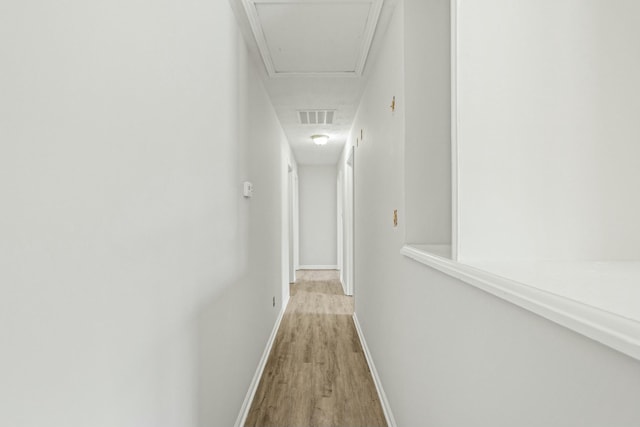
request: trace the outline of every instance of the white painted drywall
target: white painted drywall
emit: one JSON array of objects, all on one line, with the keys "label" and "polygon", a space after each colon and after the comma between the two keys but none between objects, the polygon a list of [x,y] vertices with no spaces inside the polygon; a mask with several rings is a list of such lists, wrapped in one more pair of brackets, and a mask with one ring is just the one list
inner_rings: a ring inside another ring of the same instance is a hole
[{"label": "white painted drywall", "polygon": [[[234,423],[281,304],[282,180],[286,149],[282,132],[227,2],[170,1],[51,2],[39,1],[4,3],[0,15],[0,176],[0,426],[228,426]],[[242,197],[242,181],[254,182],[254,196],[250,201]]]},{"label": "white painted drywall", "polygon": [[[473,426],[564,426],[640,425],[640,407],[636,404],[640,391],[640,363],[613,350],[448,276],[400,255],[404,239],[405,222],[401,213],[398,229],[392,227],[392,210],[403,203],[403,130],[404,100],[399,98],[395,116],[388,109],[390,97],[403,91],[402,57],[404,32],[403,3],[426,0],[404,0],[398,8],[386,36],[379,60],[374,65],[354,126],[366,132],[365,143],[356,148],[356,252],[356,312],[398,425]],[[434,20],[447,20],[446,16],[423,16],[426,27]]]},{"label": "white painted drywall", "polygon": [[459,122],[460,259],[585,260],[628,260],[640,258],[640,201],[636,195],[640,181],[640,122],[637,118],[640,107],[640,56],[636,54],[640,28],[640,3],[634,1],[578,0],[562,1],[461,0],[459,17]]},{"label": "white painted drywall", "polygon": [[337,170],[335,165],[299,165],[298,173],[299,179],[300,251],[300,268],[307,266],[337,266]]},{"label": "white painted drywall", "polygon": [[[450,50],[448,41],[450,36],[449,9],[449,2],[424,1],[405,3],[404,50],[404,78],[405,160],[404,165],[406,198],[405,203],[406,243],[451,244],[451,130]],[[432,20],[428,26],[424,22],[424,16],[438,16],[442,19]]]}]

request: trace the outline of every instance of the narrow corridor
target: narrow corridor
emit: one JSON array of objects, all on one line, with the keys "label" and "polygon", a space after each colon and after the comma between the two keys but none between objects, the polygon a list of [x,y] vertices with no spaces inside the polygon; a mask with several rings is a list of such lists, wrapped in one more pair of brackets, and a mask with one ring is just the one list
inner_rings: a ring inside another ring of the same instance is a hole
[{"label": "narrow corridor", "polygon": [[291,298],[282,321],[245,425],[251,426],[386,426],[384,415],[353,321],[353,299],[344,295],[337,271],[301,271],[296,283],[291,286]]}]

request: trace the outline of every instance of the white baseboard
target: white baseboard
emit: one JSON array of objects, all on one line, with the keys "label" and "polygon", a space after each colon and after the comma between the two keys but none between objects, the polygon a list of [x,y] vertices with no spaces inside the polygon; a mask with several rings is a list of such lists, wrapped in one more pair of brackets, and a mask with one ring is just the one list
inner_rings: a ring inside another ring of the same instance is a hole
[{"label": "white baseboard", "polygon": [[336,265],[300,265],[299,268],[301,270],[338,270],[338,266]]},{"label": "white baseboard", "polygon": [[284,303],[280,312],[276,320],[275,324],[265,348],[249,388],[237,419],[235,423],[235,427],[243,427],[245,424],[256,392],[270,353],[278,330],[286,309],[288,303],[288,299]]},{"label": "white baseboard", "polygon": [[357,316],[354,312],[353,319],[357,333],[361,342],[362,347],[373,378],[387,423],[388,427],[397,427],[396,423],[394,418],[388,401],[383,389],[382,384],[376,369],[358,320]]}]

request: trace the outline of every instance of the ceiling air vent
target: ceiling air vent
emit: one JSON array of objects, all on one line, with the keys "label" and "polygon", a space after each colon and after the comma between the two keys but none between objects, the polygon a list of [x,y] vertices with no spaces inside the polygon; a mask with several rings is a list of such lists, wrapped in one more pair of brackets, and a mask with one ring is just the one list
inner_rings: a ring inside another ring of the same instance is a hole
[{"label": "ceiling air vent", "polygon": [[299,120],[300,124],[305,125],[329,125],[333,124],[335,110],[308,110],[304,111],[299,111]]}]

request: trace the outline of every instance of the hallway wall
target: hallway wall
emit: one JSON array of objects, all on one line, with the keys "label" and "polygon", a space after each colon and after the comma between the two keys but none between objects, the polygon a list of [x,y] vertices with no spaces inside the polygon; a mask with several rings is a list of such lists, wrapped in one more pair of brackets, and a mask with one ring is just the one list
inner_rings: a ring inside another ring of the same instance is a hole
[{"label": "hallway wall", "polygon": [[[6,3],[0,14],[0,195],[0,426],[135,427],[228,426],[234,423],[282,302],[281,254],[287,252],[282,237],[283,186],[290,151],[227,2],[120,0],[99,3],[74,0],[55,3],[39,0]],[[252,199],[242,198],[242,181],[252,180],[256,192]]]},{"label": "hallway wall", "polygon": [[[405,34],[403,54],[404,72],[404,109],[404,177],[406,197],[404,201],[405,233],[407,242],[427,244],[451,244],[452,232],[451,209],[451,132],[450,53],[449,45],[441,42],[449,37],[450,27],[447,19],[437,19],[430,22],[431,27],[427,37],[423,27],[424,16],[434,12],[434,3],[429,1],[411,3],[412,13],[405,13]],[[437,16],[441,16],[443,7],[448,9],[447,3],[438,3]]]},{"label": "hallway wall", "polygon": [[336,268],[337,262],[337,188],[336,181],[337,173],[335,165],[300,165],[298,171],[299,175],[300,223],[300,268],[307,266],[320,266]]},{"label": "hallway wall", "polygon": [[637,41],[640,37],[640,3],[635,1],[571,0],[561,3],[545,0],[514,5],[510,0],[462,1],[458,44],[460,53],[458,110],[461,118],[458,141],[460,205],[460,257],[465,260],[486,259],[509,260],[640,260],[640,201],[634,195],[638,190],[640,162],[640,122],[637,118],[640,107],[640,55],[629,53],[637,50]]},{"label": "hallway wall", "polygon": [[[424,38],[437,37],[440,22],[449,19],[449,0],[403,0],[397,8],[378,59],[373,67],[358,113],[351,138],[352,146],[363,128],[365,137],[355,152],[356,174],[356,313],[398,425],[469,426],[623,426],[640,425],[640,409],[636,403],[640,392],[640,366],[639,362],[587,338],[401,255],[400,251],[405,241],[405,221],[403,210],[406,184],[403,176],[405,99],[403,50],[405,36],[421,32]],[[429,11],[422,21],[406,18],[425,5]],[[399,209],[399,227],[393,228],[393,209]],[[389,107],[393,95],[397,100],[396,113],[391,113]],[[420,21],[420,31],[405,26]]]}]

